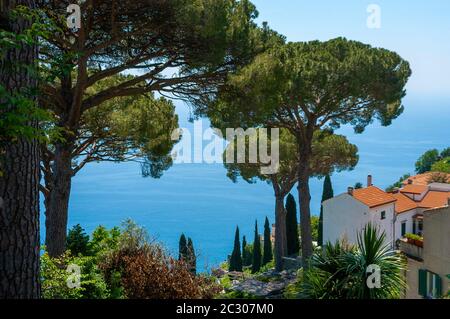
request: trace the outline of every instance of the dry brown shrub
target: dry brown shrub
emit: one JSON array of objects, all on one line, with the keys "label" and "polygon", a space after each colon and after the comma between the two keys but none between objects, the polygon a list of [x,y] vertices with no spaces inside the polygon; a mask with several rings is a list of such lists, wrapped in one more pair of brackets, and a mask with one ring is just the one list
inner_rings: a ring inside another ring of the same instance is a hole
[{"label": "dry brown shrub", "polygon": [[205,277],[195,276],[189,271],[189,267],[184,262],[176,260],[168,255],[161,246],[154,244],[148,244],[139,248],[129,249],[120,249],[112,253],[100,266],[104,272],[106,278],[110,278],[113,272],[120,272],[121,276],[121,282],[126,297],[133,299],[193,299],[212,298],[220,292],[221,288],[211,279]]},{"label": "dry brown shrub", "polygon": [[428,183],[441,183],[445,184],[446,183],[450,184],[450,174],[439,172],[432,172],[430,175],[429,179],[428,177]]}]

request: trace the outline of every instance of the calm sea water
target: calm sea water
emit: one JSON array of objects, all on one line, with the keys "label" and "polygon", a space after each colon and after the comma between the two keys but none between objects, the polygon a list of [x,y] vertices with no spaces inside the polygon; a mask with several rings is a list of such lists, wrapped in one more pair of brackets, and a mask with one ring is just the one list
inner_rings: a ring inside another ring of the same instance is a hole
[{"label": "calm sea water", "polygon": [[[70,207],[69,226],[80,224],[90,233],[97,225],[112,227],[120,224],[123,220],[130,218],[146,228],[150,235],[166,245],[173,254],[177,254],[179,236],[183,233],[192,238],[199,256],[198,261],[200,271],[219,264],[232,250],[235,226],[239,225],[242,234],[252,241],[254,222],[258,220],[260,232],[266,215],[272,223],[274,219],[274,198],[271,185],[260,183],[250,185],[242,181],[236,184],[232,183],[226,176],[226,172],[222,165],[194,164],[185,164],[175,165],[158,180],[141,178],[139,164],[131,163],[101,163],[88,166],[74,178]],[[342,128],[339,133],[347,135],[351,142],[359,146],[360,162],[354,171],[335,174],[332,178],[335,194],[344,192],[347,187],[359,182],[365,183],[367,174],[373,174],[374,184],[383,188],[395,181],[404,173],[413,172],[415,160],[425,151],[431,148],[441,149],[450,145],[450,99],[437,99],[415,98],[407,97],[404,102],[406,109],[404,114],[389,127],[385,128],[375,123],[361,135],[355,135],[350,128]],[[318,214],[322,189],[322,181],[311,180],[313,214]],[[180,125],[184,127],[193,127],[188,121],[188,113],[184,107],[179,105]],[[44,221],[42,217],[42,238],[44,238]]]}]

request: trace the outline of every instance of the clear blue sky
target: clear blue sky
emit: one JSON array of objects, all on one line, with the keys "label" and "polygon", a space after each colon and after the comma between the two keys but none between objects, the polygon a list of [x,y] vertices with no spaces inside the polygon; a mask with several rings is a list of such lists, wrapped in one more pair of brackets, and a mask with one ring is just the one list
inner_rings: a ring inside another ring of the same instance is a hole
[{"label": "clear blue sky", "polygon": [[[326,40],[341,36],[398,52],[401,56],[411,63],[413,74],[408,85],[408,96],[429,96],[445,98],[450,98],[450,0],[374,0],[370,1],[360,0],[253,0],[260,14],[258,21],[267,21],[272,28],[285,35],[289,41]],[[377,4],[381,9],[381,29],[369,29],[366,22],[369,15],[366,8],[371,4]]]}]

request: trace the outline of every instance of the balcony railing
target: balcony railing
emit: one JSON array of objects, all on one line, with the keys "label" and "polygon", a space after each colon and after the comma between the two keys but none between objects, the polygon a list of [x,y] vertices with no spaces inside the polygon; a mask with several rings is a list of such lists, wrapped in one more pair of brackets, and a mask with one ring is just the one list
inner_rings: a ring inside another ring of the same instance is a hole
[{"label": "balcony railing", "polygon": [[421,242],[422,244],[421,245],[417,243],[411,241],[405,238],[399,240],[399,249],[405,254],[409,257],[419,260],[423,260],[423,242]]}]

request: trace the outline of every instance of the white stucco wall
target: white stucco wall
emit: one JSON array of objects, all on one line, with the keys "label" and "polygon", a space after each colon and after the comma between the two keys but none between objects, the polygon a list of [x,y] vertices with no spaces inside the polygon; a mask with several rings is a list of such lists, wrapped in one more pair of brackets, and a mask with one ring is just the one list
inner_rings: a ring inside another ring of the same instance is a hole
[{"label": "white stucco wall", "polygon": [[[395,240],[394,236],[395,228],[394,230],[395,216],[395,206],[393,202],[388,204],[384,205],[373,208],[370,209],[370,220],[374,225],[378,225],[381,232],[385,232],[386,236],[386,242],[391,244],[394,248]],[[381,217],[381,212],[386,212],[386,218],[382,220]]]},{"label": "white stucco wall", "polygon": [[[333,243],[344,238],[354,245],[357,241],[357,233],[370,222],[378,226],[380,230],[386,232],[386,242],[391,244],[395,243],[394,232],[395,207],[393,203],[373,208],[370,208],[348,194],[342,194],[323,203],[323,219],[324,241],[325,243],[329,241]],[[386,214],[386,218],[382,221],[381,214],[384,210]]]},{"label": "white stucco wall", "polygon": [[395,224],[395,234],[396,240],[401,238],[401,226],[404,221],[406,222],[406,233],[413,233],[413,216],[417,214],[418,214],[419,210],[417,209],[413,209],[413,210],[399,214],[397,216],[397,220]]},{"label": "white stucco wall", "polygon": [[342,194],[329,200],[328,200],[323,203],[323,233],[324,243],[329,242],[334,243],[339,240],[345,238],[351,243],[356,243],[357,239],[357,231],[369,222],[369,207],[363,204],[348,194]]}]

